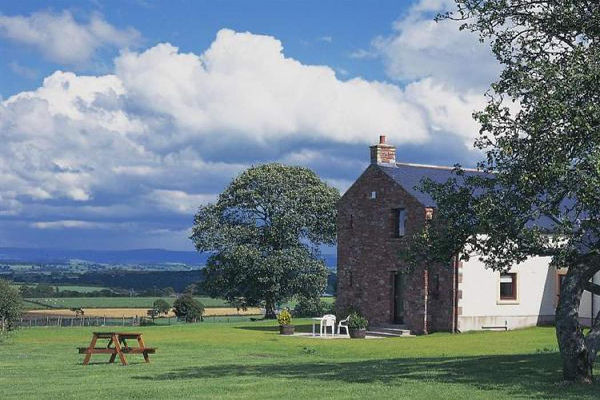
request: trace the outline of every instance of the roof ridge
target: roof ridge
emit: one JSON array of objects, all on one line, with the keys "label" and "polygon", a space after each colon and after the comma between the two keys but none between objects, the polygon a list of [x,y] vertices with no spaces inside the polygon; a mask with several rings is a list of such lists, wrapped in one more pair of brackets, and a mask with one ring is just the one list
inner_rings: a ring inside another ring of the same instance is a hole
[{"label": "roof ridge", "polygon": [[[414,167],[428,168],[437,169],[448,170],[452,170],[456,167],[452,166],[443,166],[427,164],[408,163],[404,162],[397,162],[394,164],[398,165]],[[465,171],[472,172],[484,172],[477,169],[460,167]]]}]

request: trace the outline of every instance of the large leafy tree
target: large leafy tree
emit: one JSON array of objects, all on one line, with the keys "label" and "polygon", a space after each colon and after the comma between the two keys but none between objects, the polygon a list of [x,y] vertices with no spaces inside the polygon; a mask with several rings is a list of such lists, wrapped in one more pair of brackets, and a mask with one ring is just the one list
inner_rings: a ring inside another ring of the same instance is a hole
[{"label": "large leafy tree", "polygon": [[442,185],[424,181],[423,189],[432,194],[438,204],[435,219],[416,238],[412,259],[416,263],[425,260],[446,263],[451,255],[478,252],[489,267],[500,271],[533,255],[550,255],[554,267],[569,267],[562,284],[556,319],[556,331],[563,363],[564,379],[585,382],[592,382],[592,368],[600,343],[600,315],[596,316],[594,325],[586,336],[578,320],[578,310],[583,291],[588,290],[600,295],[600,287],[589,281],[600,269],[600,3],[596,1],[482,0],[456,0],[457,10],[439,17],[463,20],[462,28],[478,32],[483,40],[490,43],[503,71],[488,93],[489,101],[486,109],[474,115],[482,127],[475,145],[488,155],[479,166],[484,173],[470,176],[458,167],[454,178]]},{"label": "large leafy tree", "polygon": [[306,168],[289,166],[273,163],[249,168],[234,180],[219,197],[216,203],[200,207],[196,216],[191,238],[198,251],[212,252],[206,266],[205,287],[209,294],[248,306],[264,303],[267,318],[275,318],[275,304],[296,295],[315,297],[321,294],[326,284],[327,276],[326,266],[319,256],[318,245],[335,243],[336,204],[340,192],[321,181],[315,173]]},{"label": "large leafy tree", "polygon": [[0,331],[3,331],[12,329],[17,319],[21,314],[23,308],[22,299],[17,289],[8,283],[10,282],[0,279]]}]

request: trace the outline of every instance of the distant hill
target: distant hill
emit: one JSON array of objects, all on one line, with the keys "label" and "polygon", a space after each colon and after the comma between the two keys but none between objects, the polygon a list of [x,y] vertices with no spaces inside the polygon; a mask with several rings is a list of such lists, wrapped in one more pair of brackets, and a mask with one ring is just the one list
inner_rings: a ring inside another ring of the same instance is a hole
[{"label": "distant hill", "polygon": [[[189,265],[205,265],[209,253],[200,253],[193,251],[176,251],[160,249],[109,250],[81,250],[59,249],[13,248],[0,248],[0,262],[20,262],[43,263],[67,263],[72,260],[79,260],[104,264],[154,264],[177,263]],[[335,254],[324,254],[323,257],[327,265],[331,269],[335,269],[336,263],[336,258]]]}]

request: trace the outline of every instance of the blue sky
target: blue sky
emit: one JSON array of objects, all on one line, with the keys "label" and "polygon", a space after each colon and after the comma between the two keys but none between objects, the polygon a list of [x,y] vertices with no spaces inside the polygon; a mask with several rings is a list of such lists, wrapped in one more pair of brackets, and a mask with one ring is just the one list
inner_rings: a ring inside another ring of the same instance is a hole
[{"label": "blue sky", "polygon": [[368,164],[368,147],[383,133],[398,147],[398,160],[410,162],[473,165],[480,156],[471,148],[477,129],[470,114],[484,105],[483,93],[499,70],[487,47],[471,34],[459,31],[456,22],[433,23],[433,15],[452,8],[450,0],[388,1],[98,1],[10,2],[0,3],[0,139],[4,144],[0,150],[0,246],[106,249],[148,248],[192,249],[187,234],[196,206],[213,200],[230,180],[250,165],[274,161],[311,167],[326,181],[344,191]]}]

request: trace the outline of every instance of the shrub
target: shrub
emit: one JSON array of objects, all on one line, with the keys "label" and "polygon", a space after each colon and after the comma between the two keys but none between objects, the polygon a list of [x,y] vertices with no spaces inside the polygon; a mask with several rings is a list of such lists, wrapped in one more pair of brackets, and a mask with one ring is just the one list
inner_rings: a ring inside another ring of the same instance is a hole
[{"label": "shrub", "polygon": [[305,297],[299,299],[299,301],[295,307],[292,314],[296,317],[312,317],[321,316],[327,314],[335,314],[335,304],[323,301],[319,298],[303,298]]},{"label": "shrub", "polygon": [[13,329],[15,321],[20,317],[23,308],[22,299],[17,289],[10,285],[7,281],[0,279],[0,331],[9,330]]},{"label": "shrub", "polygon": [[159,314],[166,314],[170,311],[171,307],[168,302],[162,299],[156,299],[153,304],[153,310],[154,308],[157,312],[157,316]]},{"label": "shrub", "polygon": [[175,315],[180,319],[182,319],[186,322],[195,322],[198,320],[203,320],[202,316],[204,312],[204,305],[200,302],[195,299],[192,295],[188,294],[184,294],[175,300],[173,307]]},{"label": "shrub", "polygon": [[291,316],[290,312],[286,309],[284,309],[278,314],[277,318],[279,325],[285,326],[290,325],[291,325]]},{"label": "shrub", "polygon": [[361,315],[357,312],[353,312],[349,315],[348,324],[348,328],[351,329],[366,329],[368,325],[368,320]]}]

